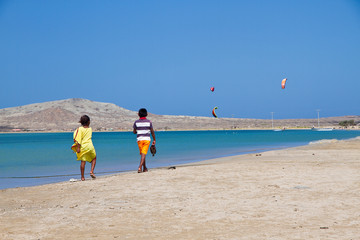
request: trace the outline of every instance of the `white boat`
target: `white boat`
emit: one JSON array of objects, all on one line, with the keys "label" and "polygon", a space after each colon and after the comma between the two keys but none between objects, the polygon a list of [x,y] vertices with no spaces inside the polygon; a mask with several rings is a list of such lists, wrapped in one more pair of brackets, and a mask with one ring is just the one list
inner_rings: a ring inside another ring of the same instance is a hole
[{"label": "white boat", "polygon": [[334,129],[332,128],[312,128],[313,131],[331,131]]},{"label": "white boat", "polygon": [[274,129],[272,130],[277,132],[278,131],[283,131],[283,129]]},{"label": "white boat", "polygon": [[316,128],[314,127],[313,126],[311,130],[316,131],[331,131],[334,129],[332,128],[320,128],[319,114],[320,110],[317,110],[318,116],[318,127]]},{"label": "white boat", "polygon": [[286,129],[284,128],[280,129],[276,128],[277,129],[274,128],[273,117],[274,112],[271,112],[272,120],[271,118],[272,122],[272,131],[277,131],[275,132],[279,131],[283,131]]}]

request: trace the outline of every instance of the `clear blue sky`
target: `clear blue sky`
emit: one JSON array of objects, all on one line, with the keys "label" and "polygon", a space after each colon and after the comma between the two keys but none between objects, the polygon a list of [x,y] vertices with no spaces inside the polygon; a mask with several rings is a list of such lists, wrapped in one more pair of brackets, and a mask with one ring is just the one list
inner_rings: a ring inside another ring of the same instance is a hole
[{"label": "clear blue sky", "polygon": [[[274,118],[316,118],[318,108],[321,117],[351,115],[360,115],[360,0],[262,0],[232,1],[192,0],[186,1],[116,0],[112,1],[76,0],[53,1],[43,0],[0,0],[0,108],[71,98],[82,98],[103,102],[111,102],[128,109],[137,111],[141,107],[146,107],[151,112],[157,114],[211,116],[212,107],[218,106],[217,114],[221,117],[256,118],[269,119],[274,111]],[[282,78],[288,78],[286,89],[281,89]],[[216,87],[214,92],[209,91],[211,86]]]}]

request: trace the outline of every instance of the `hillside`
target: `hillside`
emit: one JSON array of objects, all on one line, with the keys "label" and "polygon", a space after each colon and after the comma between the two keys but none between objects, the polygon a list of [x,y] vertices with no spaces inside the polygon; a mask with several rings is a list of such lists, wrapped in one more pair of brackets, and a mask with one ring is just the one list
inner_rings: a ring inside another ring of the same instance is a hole
[{"label": "hillside", "polygon": [[[110,103],[95,102],[90,100],[74,98],[70,99],[33,104],[16,107],[0,109],[0,131],[4,132],[15,131],[72,131],[79,125],[78,122],[81,115],[86,114],[91,117],[91,127],[97,131],[127,131],[132,129],[132,124],[137,118],[137,112],[128,110],[114,104]],[[238,129],[271,128],[271,120],[258,119],[228,118],[221,118],[217,119],[208,117],[157,115],[150,113],[148,118],[153,121],[156,130],[220,129]],[[297,128],[311,127],[317,124],[317,119],[283,119],[281,120],[274,120],[274,127]],[[339,128],[338,122],[345,120],[353,120],[360,123],[360,116],[346,116],[342,117],[321,118],[320,123],[322,127],[329,126]]]}]

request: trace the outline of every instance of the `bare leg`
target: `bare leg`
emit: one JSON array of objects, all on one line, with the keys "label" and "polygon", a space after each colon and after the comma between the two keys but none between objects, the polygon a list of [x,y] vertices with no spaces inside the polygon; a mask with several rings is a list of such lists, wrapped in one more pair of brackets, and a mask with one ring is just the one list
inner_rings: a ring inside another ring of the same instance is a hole
[{"label": "bare leg", "polygon": [[81,173],[81,180],[84,181],[85,179],[84,175],[85,167],[86,162],[85,161],[81,161],[80,169]]},{"label": "bare leg", "polygon": [[138,169],[138,173],[142,172],[142,168],[145,164],[145,160],[146,154],[142,153],[140,154],[141,156],[140,164]]},{"label": "bare leg", "polygon": [[91,168],[90,175],[92,178],[96,178],[95,174],[94,176],[94,171],[96,164],[96,156],[91,162]]},{"label": "bare leg", "polygon": [[148,172],[148,170],[146,166],[146,154],[144,159],[143,166],[143,172]]}]

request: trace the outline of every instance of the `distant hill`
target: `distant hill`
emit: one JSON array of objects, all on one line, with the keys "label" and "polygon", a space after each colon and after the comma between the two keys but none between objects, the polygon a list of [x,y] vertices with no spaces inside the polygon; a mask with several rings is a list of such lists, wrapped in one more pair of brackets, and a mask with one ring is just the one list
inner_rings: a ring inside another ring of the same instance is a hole
[{"label": "distant hill", "polygon": [[39,131],[69,131],[75,129],[79,124],[80,116],[86,114],[90,116],[91,120],[91,127],[95,129],[100,129],[121,128],[130,129],[126,125],[133,121],[131,120],[137,118],[137,113],[120,107],[111,103],[96,102],[84,99],[72,98],[74,99],[70,99],[33,104],[17,107],[0,109],[0,127],[4,128],[19,129],[23,129]]},{"label": "distant hill", "polygon": [[[91,127],[96,131],[127,131],[132,130],[133,122],[138,118],[137,112],[128,110],[114,104],[110,103],[97,102],[85,99],[74,98],[70,99],[32,104],[16,107],[0,109],[0,131],[4,132],[13,131],[71,131],[80,125],[78,122],[81,115],[86,114],[90,116],[91,120]],[[271,128],[271,120],[258,119],[230,118],[220,118],[185,116],[159,115],[149,113],[148,118],[152,120],[156,130],[189,130],[220,129],[256,129]],[[317,119],[284,119],[280,120],[274,120],[274,127],[297,128],[309,128],[313,126],[317,126]],[[352,120],[356,122],[360,122],[360,116],[346,116],[340,117],[321,118],[320,123],[321,127],[339,127],[339,121]]]}]

